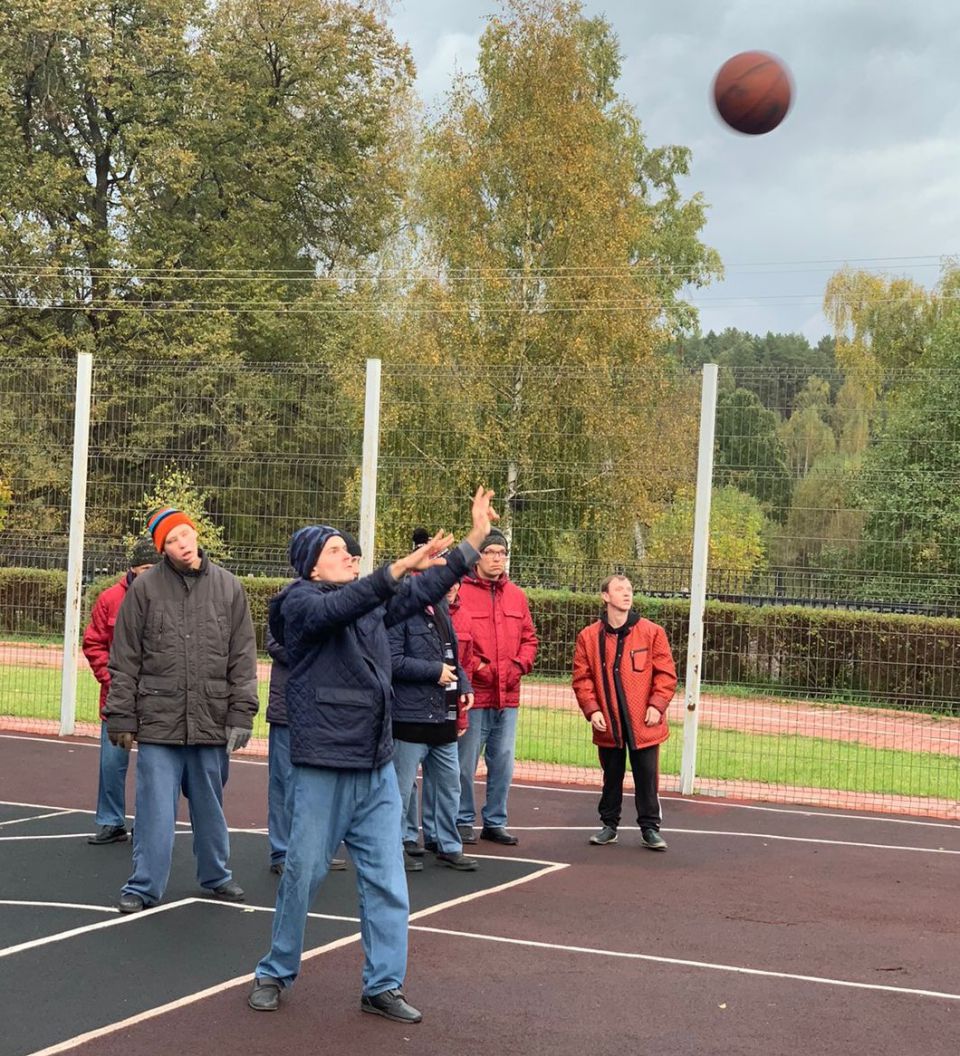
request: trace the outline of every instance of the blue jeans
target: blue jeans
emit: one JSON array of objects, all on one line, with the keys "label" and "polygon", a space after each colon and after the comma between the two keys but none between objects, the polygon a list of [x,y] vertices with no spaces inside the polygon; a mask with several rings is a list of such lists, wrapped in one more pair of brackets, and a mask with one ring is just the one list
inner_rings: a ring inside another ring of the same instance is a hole
[{"label": "blue jeans", "polygon": [[[402,836],[403,842],[417,842],[419,837],[420,821],[420,805],[414,775],[414,784],[402,818]],[[401,798],[403,798],[402,785],[401,787]]]},{"label": "blue jeans", "polygon": [[133,847],[133,871],[122,892],[140,895],[146,905],[156,904],[162,898],[168,881],[174,844],[176,813],[182,785],[189,788],[188,802],[193,835],[193,849],[197,864],[197,877],[201,887],[213,889],[229,881],[232,875],[227,865],[229,854],[229,837],[222,807],[226,752],[222,746],[172,746],[146,743],[138,745],[136,813]]},{"label": "blue jeans", "polygon": [[268,826],[271,865],[285,860],[289,840],[292,809],[293,771],[290,756],[289,726],[271,723],[269,727],[268,754]]},{"label": "blue jeans", "polygon": [[131,753],[113,745],[109,740],[106,721],[101,723],[98,794],[95,821],[96,826],[125,826],[125,783]]},{"label": "blue jeans", "polygon": [[375,770],[338,769],[294,765],[293,813],[285,869],[279,885],[270,951],[255,968],[257,978],[269,976],[289,987],[299,974],[307,916],[318,889],[328,871],[328,864],[341,842],[345,842],[355,866],[359,900],[361,938],[365,957],[362,979],[363,994],[370,996],[402,986],[406,970],[409,906],[408,893],[400,840],[401,804],[394,766],[391,762]]},{"label": "blue jeans", "polygon": [[500,709],[475,707],[468,712],[469,728],[459,740],[460,784],[460,801],[457,825],[473,825],[476,819],[476,808],[474,796],[474,780],[481,751],[483,750],[487,769],[485,805],[482,810],[483,826],[501,827],[507,824],[507,798],[513,773],[518,709],[513,707]]},{"label": "blue jeans", "polygon": [[430,745],[396,740],[394,762],[405,816],[411,802],[416,801],[416,768],[422,764],[423,772],[424,806],[432,799],[434,811],[432,832],[428,832],[426,816],[424,825],[425,841],[436,842],[441,852],[454,854],[462,851],[462,841],[457,831],[456,822],[460,790],[459,762],[456,743],[441,745]]}]

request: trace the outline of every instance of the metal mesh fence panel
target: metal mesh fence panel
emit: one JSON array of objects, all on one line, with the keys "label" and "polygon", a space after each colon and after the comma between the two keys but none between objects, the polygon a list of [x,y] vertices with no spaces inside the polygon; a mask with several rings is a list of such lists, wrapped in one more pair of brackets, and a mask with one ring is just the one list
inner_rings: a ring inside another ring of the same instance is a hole
[{"label": "metal mesh fence panel", "polygon": [[[94,363],[84,557],[84,624],[100,591],[126,574],[131,544],[144,532],[150,509],[167,502],[187,505],[202,518],[201,537],[211,555],[244,578],[261,641],[269,596],[288,574],[287,543],[291,532],[304,523],[327,520],[352,530],[357,526],[363,406],[362,376],[308,366],[241,367],[231,364],[117,364],[101,359]],[[0,478],[9,487],[5,521],[0,532],[0,615],[4,664],[0,669],[0,714],[19,727],[54,732],[59,711],[66,557],[68,536],[75,365],[3,365],[0,386],[4,429]],[[77,693],[78,733],[96,732],[98,687],[87,665],[82,662]],[[269,663],[261,665],[265,700]],[[256,732],[266,733],[261,714]]]},{"label": "metal mesh fence panel", "polygon": [[[959,378],[943,372],[897,370],[882,377],[754,369],[720,370],[696,791],[719,795],[957,817],[960,782],[960,586],[958,425],[950,410]],[[575,637],[600,612],[599,583],[613,570],[630,575],[640,611],[666,628],[681,679],[686,655],[700,378],[682,371],[422,367],[413,362],[383,367],[375,562],[407,552],[414,527],[466,530],[470,495],[479,482],[494,486],[510,548],[509,576],[527,592],[540,641],[537,665],[522,685],[516,776],[537,781],[599,781],[596,751],[569,684]],[[222,563],[244,577],[261,636],[269,598],[286,576],[288,535],[303,523],[325,521],[358,530],[364,398],[362,369],[259,364],[121,364],[95,361],[84,560],[85,620],[98,591],[124,574],[130,547],[152,506],[186,495],[204,517],[205,545]],[[0,364],[0,723],[53,732],[59,707],[75,370],[71,360]],[[669,713],[673,735],[661,751],[662,788],[678,789],[683,719],[682,688]],[[96,732],[97,685],[84,668],[77,691],[80,731]],[[265,700],[269,662],[261,670]]]},{"label": "metal mesh fence panel", "polygon": [[0,361],[0,727],[38,728],[41,720],[59,715],[60,673],[65,603],[68,530],[76,363],[72,360],[32,360]]},{"label": "metal mesh fence panel", "polygon": [[722,370],[718,403],[709,584],[701,720],[697,766],[698,788],[783,801],[956,816],[960,794],[960,683],[955,676],[960,636],[956,548],[950,514],[960,477],[957,426],[946,417],[933,424],[922,411],[926,394],[956,387],[957,377],[922,370],[822,372],[753,370]]}]

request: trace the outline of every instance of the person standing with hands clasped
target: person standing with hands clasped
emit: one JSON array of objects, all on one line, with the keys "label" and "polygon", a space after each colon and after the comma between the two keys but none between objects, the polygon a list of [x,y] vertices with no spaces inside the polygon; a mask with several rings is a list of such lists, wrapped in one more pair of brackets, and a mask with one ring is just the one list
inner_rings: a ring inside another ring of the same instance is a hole
[{"label": "person standing with hands clasped", "polygon": [[211,897],[230,902],[243,901],[245,894],[228,869],[229,837],[222,806],[226,755],[248,743],[258,705],[255,636],[246,596],[238,578],[211,561],[199,546],[196,528],[188,515],[173,507],[164,507],[152,515],[147,526],[162,560],[131,583],[117,617],[109,663],[110,685],[105,711],[109,741],[128,751],[138,740],[136,811],[132,874],[122,889],[119,905],[121,913],[135,913],[162,900],[172,863],[176,816],[181,786],[186,782],[198,881]]},{"label": "person standing with hands clasped", "polygon": [[662,815],[658,791],[659,772],[658,767],[659,746],[670,735],[664,715],[676,689],[677,679],[674,662],[664,629],[633,610],[633,585],[625,575],[609,575],[600,588],[605,610],[599,620],[580,631],[576,641],[573,670],[573,689],[582,712],[590,722],[603,773],[603,787],[598,810],[603,828],[589,839],[592,845],[605,845],[617,842],[627,754],[634,778],[637,819],[644,847],[661,852],[668,846],[660,833]]},{"label": "person standing with hands clasped", "polygon": [[441,531],[412,553],[357,580],[343,534],[328,525],[305,526],[290,538],[290,562],[301,579],[270,607],[270,631],[286,650],[290,668],[286,694],[293,770],[293,813],[285,866],[279,885],[270,951],[258,962],[248,1005],[258,1012],[278,1009],[281,992],[293,984],[299,972],[308,911],[338,845],[345,842],[356,869],[364,958],[360,1010],[409,1024],[421,1021],[421,1013],[407,1002],[402,988],[406,970],[409,902],[400,832],[402,806],[395,768],[391,710],[393,673],[388,628],[439,602],[478,556],[477,548],[497,516],[489,504],[493,493],[480,487],[472,500],[472,530],[455,550],[440,556],[455,540]]}]

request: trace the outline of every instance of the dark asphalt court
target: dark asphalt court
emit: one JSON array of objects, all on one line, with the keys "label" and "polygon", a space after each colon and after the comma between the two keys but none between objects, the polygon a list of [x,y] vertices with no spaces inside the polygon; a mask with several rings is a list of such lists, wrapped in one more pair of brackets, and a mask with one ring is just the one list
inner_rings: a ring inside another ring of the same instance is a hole
[{"label": "dark asphalt court", "polygon": [[[273,913],[252,908],[273,909],[278,879],[268,869],[266,836],[235,831],[231,837],[231,866],[248,894],[244,906],[227,906],[206,897],[196,882],[188,828],[176,840],[173,870],[161,910],[123,917],[111,911],[130,868],[130,843],[91,847],[84,838],[7,840],[1,843],[0,902],[74,903],[83,908],[0,905],[0,991],[8,1008],[43,1008],[43,1015],[3,1016],[2,1056],[22,1056],[249,973],[269,945]],[[410,877],[411,913],[539,871],[540,865],[508,859],[483,861],[483,869],[453,877],[426,855],[424,871]],[[329,874],[316,899],[312,911],[349,920],[309,919],[305,948],[310,949],[356,934],[358,910],[354,876],[351,870]],[[88,813],[72,813],[5,825],[0,831],[5,836],[55,836],[91,832],[93,816]],[[98,923],[109,923],[104,927],[3,956],[10,947]],[[46,813],[42,808],[0,805],[0,822]],[[354,946],[358,989],[361,952]]]},{"label": "dark asphalt court", "polygon": [[[60,835],[90,828],[89,812],[8,824],[32,809],[0,805],[0,1056],[63,1052],[76,1056],[258,1056],[416,1052],[416,1056],[713,1056],[957,1056],[960,1041],[960,823],[674,796],[663,798],[667,854],[645,852],[626,812],[618,845],[596,849],[586,842],[597,823],[595,791],[517,786],[511,791],[511,826],[521,838],[519,849],[481,844],[482,872],[463,875],[434,867],[410,877],[413,907],[443,906],[411,920],[407,994],[424,1013],[424,1023],[409,1028],[358,1012],[361,953],[351,921],[310,920],[308,945],[325,949],[309,961],[277,1014],[254,1014],[244,1006],[252,967],[266,947],[271,914],[194,902],[21,952],[16,945],[66,930],[120,919],[108,912],[128,871],[129,845],[89,848],[81,839],[15,840],[13,834]],[[88,743],[0,735],[0,800],[88,810],[95,798],[97,748]],[[235,829],[261,828],[265,823],[266,767],[254,760],[234,760],[226,798],[227,819]],[[265,836],[236,831],[232,865],[253,906],[272,907],[275,881],[267,869]],[[315,908],[331,915],[356,916],[353,874],[330,874]],[[165,903],[198,898],[187,833],[178,838],[177,860]],[[2,905],[13,900],[80,903],[88,909]],[[565,864],[550,871],[519,857]]]}]

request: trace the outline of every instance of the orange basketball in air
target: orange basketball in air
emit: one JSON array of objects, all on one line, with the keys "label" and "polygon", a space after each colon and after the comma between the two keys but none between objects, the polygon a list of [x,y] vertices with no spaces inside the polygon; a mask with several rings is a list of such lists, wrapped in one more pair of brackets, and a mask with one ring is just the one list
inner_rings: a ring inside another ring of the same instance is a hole
[{"label": "orange basketball in air", "polygon": [[726,124],[737,131],[751,135],[765,134],[776,128],[787,114],[792,100],[792,81],[786,66],[774,54],[758,51],[748,51],[737,54],[725,62],[716,75],[713,85],[713,98],[717,112]]}]

